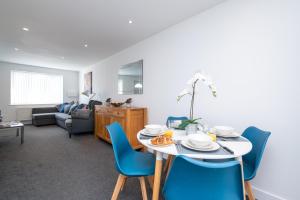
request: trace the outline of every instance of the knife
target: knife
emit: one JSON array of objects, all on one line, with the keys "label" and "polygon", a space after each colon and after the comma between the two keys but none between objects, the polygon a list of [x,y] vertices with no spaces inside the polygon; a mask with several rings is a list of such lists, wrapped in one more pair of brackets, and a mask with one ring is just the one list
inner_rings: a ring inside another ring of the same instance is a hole
[{"label": "knife", "polygon": [[234,154],[234,151],[225,146],[224,146],[218,142],[216,143],[219,144],[221,148],[222,148],[228,152],[228,153],[233,154]]}]

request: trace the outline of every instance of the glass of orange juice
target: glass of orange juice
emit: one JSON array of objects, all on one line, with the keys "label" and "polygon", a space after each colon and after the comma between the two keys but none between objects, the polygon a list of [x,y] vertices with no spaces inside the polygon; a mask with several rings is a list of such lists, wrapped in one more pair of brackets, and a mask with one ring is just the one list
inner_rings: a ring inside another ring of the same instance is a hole
[{"label": "glass of orange juice", "polygon": [[215,134],[208,132],[208,136],[210,137],[213,142],[216,142],[217,139],[216,134]]},{"label": "glass of orange juice", "polygon": [[164,136],[171,137],[173,136],[173,130],[167,130],[164,132]]}]

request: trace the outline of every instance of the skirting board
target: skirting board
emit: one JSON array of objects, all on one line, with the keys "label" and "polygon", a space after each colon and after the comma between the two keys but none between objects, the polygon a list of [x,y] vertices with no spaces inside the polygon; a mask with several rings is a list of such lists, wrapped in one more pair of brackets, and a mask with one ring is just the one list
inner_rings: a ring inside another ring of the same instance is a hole
[{"label": "skirting board", "polygon": [[21,120],[22,123],[26,125],[28,125],[32,124],[32,120]]},{"label": "skirting board", "polygon": [[259,200],[287,200],[287,199],[280,197],[276,195],[272,194],[271,193],[260,189],[254,186],[252,186],[253,191],[256,199]]}]

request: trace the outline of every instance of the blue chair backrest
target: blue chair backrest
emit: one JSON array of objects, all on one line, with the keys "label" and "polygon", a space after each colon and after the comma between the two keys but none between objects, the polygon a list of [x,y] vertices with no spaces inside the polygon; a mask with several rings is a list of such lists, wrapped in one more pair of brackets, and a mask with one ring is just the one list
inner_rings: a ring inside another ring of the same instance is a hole
[{"label": "blue chair backrest", "polygon": [[119,172],[122,173],[122,167],[120,164],[120,160],[122,157],[123,156],[127,156],[123,154],[125,154],[134,151],[131,146],[127,138],[125,133],[122,128],[120,124],[116,122],[115,122],[107,126],[106,127],[110,135],[110,138],[112,143],[115,159],[116,163],[116,167]]},{"label": "blue chair backrest", "polygon": [[170,116],[167,118],[166,124],[168,127],[169,122],[171,122],[177,120],[188,120],[188,118],[184,116],[180,117]]},{"label": "blue chair backrest", "polygon": [[257,128],[253,126],[250,127],[249,127],[243,132],[242,136],[248,139],[252,144],[252,149],[249,153],[244,156],[243,157],[243,161],[249,166],[247,167],[251,167],[253,173],[252,174],[250,179],[252,179],[255,175],[259,165],[262,158],[263,153],[268,139],[271,134],[270,132],[264,131]]},{"label": "blue chair backrest", "polygon": [[163,191],[164,198],[167,200],[181,200],[185,199],[192,200],[197,200],[201,199],[206,200],[239,200],[243,199],[243,186],[241,172],[241,167],[238,161],[232,161],[221,163],[211,163],[198,160],[194,160],[186,157],[181,156],[177,156],[174,161],[169,174],[167,178]]}]

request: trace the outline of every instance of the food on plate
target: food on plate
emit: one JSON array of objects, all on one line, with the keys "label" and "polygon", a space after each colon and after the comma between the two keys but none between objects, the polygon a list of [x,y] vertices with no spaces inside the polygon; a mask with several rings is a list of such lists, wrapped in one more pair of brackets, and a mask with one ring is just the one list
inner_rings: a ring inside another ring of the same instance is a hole
[{"label": "food on plate", "polygon": [[173,135],[173,131],[171,130],[167,130],[162,134],[167,137],[172,137]]},{"label": "food on plate", "polygon": [[151,140],[151,144],[153,145],[162,146],[166,145],[173,144],[173,141],[171,137],[162,135],[163,136],[158,136],[152,139]]}]

